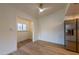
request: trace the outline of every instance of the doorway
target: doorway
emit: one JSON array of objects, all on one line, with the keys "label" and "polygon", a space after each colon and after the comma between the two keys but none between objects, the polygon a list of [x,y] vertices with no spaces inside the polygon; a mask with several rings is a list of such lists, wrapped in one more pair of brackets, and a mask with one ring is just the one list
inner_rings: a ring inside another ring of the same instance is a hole
[{"label": "doorway", "polygon": [[33,24],[32,20],[27,19],[20,17],[15,18],[17,19],[17,47],[19,48],[25,45],[26,44],[27,44],[31,42],[32,42],[33,29]]}]

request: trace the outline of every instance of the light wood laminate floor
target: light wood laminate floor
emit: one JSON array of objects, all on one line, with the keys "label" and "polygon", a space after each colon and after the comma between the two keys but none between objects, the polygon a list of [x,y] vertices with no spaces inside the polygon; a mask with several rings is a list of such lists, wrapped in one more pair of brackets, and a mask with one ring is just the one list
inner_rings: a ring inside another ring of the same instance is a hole
[{"label": "light wood laminate floor", "polygon": [[27,43],[19,48],[18,50],[10,54],[11,55],[79,55],[79,53],[74,52],[66,50],[63,46],[58,45],[47,42],[43,41],[37,41],[33,43],[32,41],[28,43]]}]

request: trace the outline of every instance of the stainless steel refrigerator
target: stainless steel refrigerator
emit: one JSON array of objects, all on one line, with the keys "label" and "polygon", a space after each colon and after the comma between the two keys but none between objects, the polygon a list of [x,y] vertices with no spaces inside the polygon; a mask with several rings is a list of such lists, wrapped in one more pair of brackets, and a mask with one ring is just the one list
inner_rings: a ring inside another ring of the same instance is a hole
[{"label": "stainless steel refrigerator", "polygon": [[64,38],[65,48],[72,51],[79,52],[79,20],[78,19],[74,19],[72,20],[68,20],[64,21]]}]

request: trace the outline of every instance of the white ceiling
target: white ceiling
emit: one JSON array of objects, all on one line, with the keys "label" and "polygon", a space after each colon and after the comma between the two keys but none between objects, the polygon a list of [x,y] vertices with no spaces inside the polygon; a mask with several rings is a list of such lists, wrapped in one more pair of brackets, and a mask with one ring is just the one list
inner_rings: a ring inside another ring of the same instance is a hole
[{"label": "white ceiling", "polygon": [[[14,4],[15,3],[11,4],[6,4],[12,6],[19,10],[23,11],[23,12],[32,16],[35,17],[48,15],[57,11],[64,8],[66,5],[65,3],[43,3],[43,8],[49,8],[43,12],[39,14],[39,8],[38,10],[39,4],[40,3],[18,3]],[[1,4],[0,3],[0,5],[1,5]]]},{"label": "white ceiling", "polygon": [[67,4],[61,3],[53,3],[49,4],[44,4],[44,8],[48,8],[48,9],[41,13],[40,14],[41,17],[45,15],[48,15],[56,12],[66,7]]},{"label": "white ceiling", "polygon": [[76,4],[70,4],[70,5],[67,11],[66,16],[70,16],[79,15],[79,3],[74,3]]}]

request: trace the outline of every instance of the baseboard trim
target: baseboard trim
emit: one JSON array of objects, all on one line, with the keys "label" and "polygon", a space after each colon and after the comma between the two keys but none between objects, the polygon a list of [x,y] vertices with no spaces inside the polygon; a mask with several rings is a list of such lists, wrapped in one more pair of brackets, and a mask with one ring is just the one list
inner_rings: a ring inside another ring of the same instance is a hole
[{"label": "baseboard trim", "polygon": [[49,43],[55,45],[59,46],[64,48],[64,45],[62,44],[60,44],[52,42],[41,40],[36,40],[39,42],[40,41]]}]

